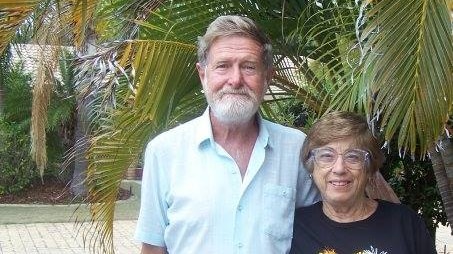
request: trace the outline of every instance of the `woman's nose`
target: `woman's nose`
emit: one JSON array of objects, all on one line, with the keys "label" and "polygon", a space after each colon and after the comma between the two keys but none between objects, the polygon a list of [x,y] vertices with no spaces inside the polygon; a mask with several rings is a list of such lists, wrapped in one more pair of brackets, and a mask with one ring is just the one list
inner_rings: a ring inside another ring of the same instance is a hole
[{"label": "woman's nose", "polygon": [[332,167],[332,170],[330,170],[334,173],[341,174],[345,172],[346,172],[345,164],[341,155],[338,155],[338,156],[335,162]]}]

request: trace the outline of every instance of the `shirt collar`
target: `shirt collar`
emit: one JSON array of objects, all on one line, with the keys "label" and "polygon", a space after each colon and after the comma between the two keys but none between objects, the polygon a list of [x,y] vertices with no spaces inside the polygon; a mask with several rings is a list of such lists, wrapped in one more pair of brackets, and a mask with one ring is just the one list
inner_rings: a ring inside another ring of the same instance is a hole
[{"label": "shirt collar", "polygon": [[[200,148],[205,145],[210,144],[214,147],[214,142],[211,124],[209,112],[209,106],[204,112],[198,119],[199,123],[197,124],[195,138],[197,146]],[[259,134],[257,139],[257,143],[264,147],[268,146],[273,147],[272,143],[267,126],[266,121],[260,114],[257,114],[259,130]]]}]

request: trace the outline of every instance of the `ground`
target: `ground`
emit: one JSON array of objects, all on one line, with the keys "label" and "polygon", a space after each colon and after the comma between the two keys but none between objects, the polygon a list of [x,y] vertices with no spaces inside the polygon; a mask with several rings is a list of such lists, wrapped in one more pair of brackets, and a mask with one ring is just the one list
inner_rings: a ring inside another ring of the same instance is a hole
[{"label": "ground", "polygon": [[[79,197],[77,198],[69,192],[69,189],[64,182],[59,181],[55,179],[46,179],[44,183],[38,182],[33,184],[28,188],[22,192],[17,194],[0,195],[0,204],[72,204],[83,199]],[[124,200],[130,198],[130,190],[120,189],[120,192],[117,198],[119,200]]]}]

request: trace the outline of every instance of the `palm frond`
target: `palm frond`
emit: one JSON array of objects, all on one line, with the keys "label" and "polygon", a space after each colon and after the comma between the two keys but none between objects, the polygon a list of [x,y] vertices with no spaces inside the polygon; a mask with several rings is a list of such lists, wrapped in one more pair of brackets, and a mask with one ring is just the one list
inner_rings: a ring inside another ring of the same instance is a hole
[{"label": "palm frond", "polygon": [[[357,43],[354,32],[355,20],[358,10],[351,2],[342,0],[341,4],[331,2],[326,5],[320,5],[315,2],[308,5],[299,15],[297,25],[286,38],[286,44],[294,45],[292,50],[288,54],[298,71],[298,75],[303,77],[298,89],[295,94],[302,92],[301,100],[314,111],[321,114],[333,108],[351,109],[364,108],[363,103],[357,100],[358,95],[363,93],[363,88],[355,86],[357,75],[353,68],[359,56],[354,47]],[[336,101],[332,98],[341,98]]]},{"label": "palm frond", "polygon": [[444,125],[448,118],[449,109],[453,98],[453,43],[451,33],[451,26],[450,15],[444,0],[413,0],[409,2],[391,1],[384,0],[373,6],[367,14],[370,20],[361,37],[366,58],[365,65],[373,67],[366,70],[365,75],[369,75],[370,85],[370,94],[374,97],[372,114],[379,117],[381,128],[385,130],[385,139],[390,141],[397,132],[399,149],[408,150],[413,156],[417,151],[422,157],[442,134],[444,130]]},{"label": "palm frond", "polygon": [[100,37],[100,41],[105,41],[120,40],[122,41],[137,38],[138,29],[139,25],[137,24],[146,19],[150,16],[151,12],[158,8],[164,1],[160,0],[131,0],[127,1],[121,0],[108,1],[110,2],[101,1],[100,5],[101,5],[96,13],[96,22],[95,26],[96,34]]},{"label": "palm frond", "polygon": [[[87,200],[90,204],[91,218],[91,224],[90,229],[96,229],[89,246],[104,253],[113,253],[113,247],[112,236],[115,201],[124,172],[130,164],[137,160],[150,138],[160,131],[187,119],[200,111],[200,107],[204,107],[205,103],[189,104],[193,99],[202,96],[195,71],[196,48],[192,45],[161,41],[129,41],[118,47],[121,52],[115,60],[126,72],[135,74],[132,86],[132,93],[127,94],[123,104],[117,105],[117,109],[110,111],[99,119],[99,127],[91,140],[88,155],[89,165],[87,171],[86,184],[88,188],[88,195]],[[190,106],[182,109],[181,105]]]},{"label": "palm frond", "polygon": [[0,53],[2,53],[15,34],[17,29],[29,15],[40,1],[38,0],[19,0],[15,1],[1,0],[0,3]]},{"label": "palm frond", "polygon": [[71,13],[65,16],[70,18],[70,22],[66,21],[68,25],[71,24],[73,28],[74,40],[74,44],[76,48],[81,48],[85,43],[85,41],[89,33],[93,32],[89,30],[92,29],[92,24],[95,11],[97,6],[100,1],[98,0],[70,0],[71,5],[70,7]]},{"label": "palm frond", "polygon": [[[310,65],[317,79],[309,85],[313,88],[312,94],[324,96],[323,105],[330,105],[326,110],[342,110],[357,111],[367,114],[371,122],[381,130],[386,141],[390,141],[397,134],[399,149],[423,156],[442,133],[452,101],[453,88],[452,83],[453,54],[450,16],[444,0],[412,0],[408,2],[383,0],[371,5],[369,1],[353,3],[346,1],[339,5],[335,13],[326,8],[300,23],[298,29],[287,39],[301,41],[299,52],[310,51],[306,58],[313,59]],[[320,21],[311,25],[310,19]],[[307,16],[304,12],[300,19]]]}]

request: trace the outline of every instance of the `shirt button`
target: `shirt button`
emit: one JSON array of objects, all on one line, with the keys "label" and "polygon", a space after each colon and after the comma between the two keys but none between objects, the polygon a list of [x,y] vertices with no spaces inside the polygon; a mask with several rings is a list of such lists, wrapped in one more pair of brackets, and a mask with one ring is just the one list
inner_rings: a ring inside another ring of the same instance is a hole
[{"label": "shirt button", "polygon": [[231,171],[232,174],[236,174],[237,172],[233,170],[234,171]]},{"label": "shirt button", "polygon": [[282,194],[285,198],[287,194],[287,191],[282,191]]},{"label": "shirt button", "polygon": [[242,248],[243,246],[243,244],[241,243],[239,243],[237,244],[238,248]]},{"label": "shirt button", "polygon": [[242,211],[243,209],[243,208],[240,204],[237,209],[239,210],[237,211]]}]

